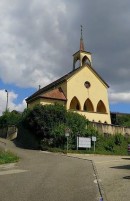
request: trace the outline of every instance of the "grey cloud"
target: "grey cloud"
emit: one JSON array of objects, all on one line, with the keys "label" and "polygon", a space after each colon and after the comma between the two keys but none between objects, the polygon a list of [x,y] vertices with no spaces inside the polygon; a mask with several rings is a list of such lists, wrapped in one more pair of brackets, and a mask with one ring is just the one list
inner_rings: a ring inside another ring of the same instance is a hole
[{"label": "grey cloud", "polygon": [[11,6],[9,0],[5,0],[0,6],[1,15],[0,19],[1,23],[0,30],[1,34],[0,43],[0,78],[5,82],[10,83],[14,83],[19,86],[26,87],[37,87],[39,84],[43,86],[61,76],[71,70],[72,70],[72,54],[79,50],[80,30],[80,25],[83,24],[83,36],[86,50],[92,52],[93,64],[94,69],[107,81],[111,88],[118,92],[127,92],[130,84],[129,77],[130,67],[130,63],[129,59],[130,55],[130,39],[129,41],[130,31],[129,21],[130,15],[130,2],[127,0],[123,1],[119,0],[109,1],[100,0],[96,1],[87,0],[72,0],[68,1],[62,0],[46,0],[42,1],[38,0],[23,0],[15,1]]}]

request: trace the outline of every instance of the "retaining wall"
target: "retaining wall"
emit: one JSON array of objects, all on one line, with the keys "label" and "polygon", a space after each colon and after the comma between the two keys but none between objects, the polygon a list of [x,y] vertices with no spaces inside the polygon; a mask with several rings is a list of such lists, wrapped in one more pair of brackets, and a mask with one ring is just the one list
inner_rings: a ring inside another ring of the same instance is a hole
[{"label": "retaining wall", "polygon": [[117,133],[121,133],[121,134],[126,136],[130,136],[130,127],[124,127],[117,125],[105,124],[101,123],[91,122],[91,123],[93,126],[94,127],[101,133],[108,135],[106,134],[112,134],[112,135]]},{"label": "retaining wall", "polygon": [[14,125],[6,127],[3,128],[0,128],[0,137],[3,138],[9,139],[12,140],[16,138],[17,136],[17,132],[18,130],[16,126]]}]

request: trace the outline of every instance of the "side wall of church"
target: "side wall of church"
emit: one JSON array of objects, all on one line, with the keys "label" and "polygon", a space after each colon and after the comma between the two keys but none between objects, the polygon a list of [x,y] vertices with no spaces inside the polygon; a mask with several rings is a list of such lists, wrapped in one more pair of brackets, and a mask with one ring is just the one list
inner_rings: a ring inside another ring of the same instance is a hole
[{"label": "side wall of church", "polygon": [[28,104],[28,108],[32,109],[35,105],[40,104],[40,99],[38,99],[33,101],[29,103]]},{"label": "side wall of church", "polygon": [[37,99],[39,100],[32,101],[32,102],[28,104],[28,108],[30,108],[30,109],[34,107],[34,106],[39,104],[46,105],[58,103],[64,105],[65,105],[65,102],[60,100],[48,99]]},{"label": "side wall of church", "polygon": [[44,105],[55,104],[56,103],[64,105],[65,104],[64,101],[51,99],[41,99],[40,102],[40,104]]}]

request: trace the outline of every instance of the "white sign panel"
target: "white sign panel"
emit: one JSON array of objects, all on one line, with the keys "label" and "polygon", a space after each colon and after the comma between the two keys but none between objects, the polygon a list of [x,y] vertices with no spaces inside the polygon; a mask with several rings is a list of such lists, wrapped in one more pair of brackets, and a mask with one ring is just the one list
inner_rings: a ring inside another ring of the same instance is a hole
[{"label": "white sign panel", "polygon": [[69,137],[69,133],[65,133],[65,136],[68,137]]},{"label": "white sign panel", "polygon": [[91,138],[79,137],[77,137],[77,144],[79,148],[91,148]]},{"label": "white sign panel", "polygon": [[96,137],[94,136],[92,136],[92,141],[96,142],[94,141],[96,141]]}]

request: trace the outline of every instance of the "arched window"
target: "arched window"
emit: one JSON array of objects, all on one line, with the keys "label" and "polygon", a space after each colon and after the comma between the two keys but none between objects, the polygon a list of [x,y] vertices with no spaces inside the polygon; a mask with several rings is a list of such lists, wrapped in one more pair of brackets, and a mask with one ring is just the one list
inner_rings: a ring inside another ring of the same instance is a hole
[{"label": "arched window", "polygon": [[82,65],[85,66],[83,65],[87,65],[91,66],[91,63],[87,56],[84,56],[82,60]]},{"label": "arched window", "polygon": [[95,110],[99,113],[106,113],[106,108],[102,100],[100,100],[97,105],[97,110]]},{"label": "arched window", "polygon": [[80,60],[78,59],[76,60],[74,66],[75,64],[75,69],[80,67]]},{"label": "arched window", "polygon": [[94,108],[92,103],[90,99],[89,98],[85,101],[84,106],[84,111],[93,112],[94,112]]},{"label": "arched window", "polygon": [[80,110],[81,107],[80,106],[79,100],[75,97],[73,97],[73,99],[71,101],[70,105],[70,109],[76,110]]}]

